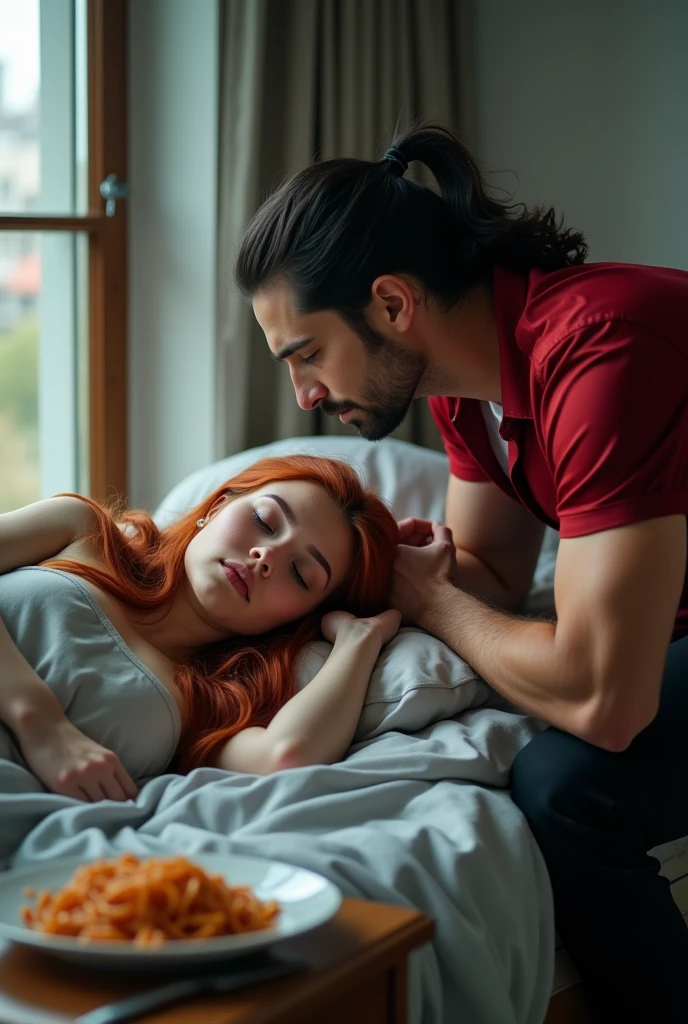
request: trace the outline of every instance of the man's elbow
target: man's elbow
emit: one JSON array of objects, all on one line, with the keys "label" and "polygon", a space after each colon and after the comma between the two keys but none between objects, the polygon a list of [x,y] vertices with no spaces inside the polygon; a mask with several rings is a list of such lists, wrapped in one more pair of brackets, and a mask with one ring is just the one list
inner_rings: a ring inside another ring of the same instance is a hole
[{"label": "man's elbow", "polygon": [[630,707],[627,702],[623,707],[618,704],[612,703],[603,708],[598,707],[589,712],[580,738],[591,744],[613,753],[620,753],[626,750],[640,733],[651,724],[657,713],[659,705],[658,700],[654,702],[645,702],[642,706]]}]

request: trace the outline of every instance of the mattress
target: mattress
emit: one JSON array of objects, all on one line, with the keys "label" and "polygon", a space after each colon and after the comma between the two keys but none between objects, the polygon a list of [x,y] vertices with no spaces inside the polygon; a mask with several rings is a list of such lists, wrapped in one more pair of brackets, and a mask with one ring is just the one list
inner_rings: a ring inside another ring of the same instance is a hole
[{"label": "mattress", "polygon": [[[660,861],[662,875],[670,880],[672,894],[688,925],[688,836],[682,839],[668,843],[649,852]],[[561,940],[557,935],[554,978],[552,994],[554,995],[577,982],[579,978]]]}]

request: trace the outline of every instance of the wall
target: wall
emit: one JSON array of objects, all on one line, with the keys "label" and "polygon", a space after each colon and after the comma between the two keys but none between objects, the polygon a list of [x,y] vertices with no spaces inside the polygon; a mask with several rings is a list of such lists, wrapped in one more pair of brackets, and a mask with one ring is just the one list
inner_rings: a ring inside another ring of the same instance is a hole
[{"label": "wall", "polygon": [[478,156],[493,169],[518,171],[520,182],[511,174],[499,173],[494,180],[526,202],[545,202],[564,212],[568,222],[585,231],[591,247],[591,259],[661,264],[688,269],[688,49],[688,4],[683,0],[579,0],[571,4],[546,0],[471,0],[473,80],[472,140]]},{"label": "wall", "polygon": [[218,0],[134,0],[130,4],[129,130],[130,146],[129,271],[130,301],[129,422],[129,501],[152,508],[171,487],[192,470],[214,460],[215,456],[215,336],[218,78]]}]

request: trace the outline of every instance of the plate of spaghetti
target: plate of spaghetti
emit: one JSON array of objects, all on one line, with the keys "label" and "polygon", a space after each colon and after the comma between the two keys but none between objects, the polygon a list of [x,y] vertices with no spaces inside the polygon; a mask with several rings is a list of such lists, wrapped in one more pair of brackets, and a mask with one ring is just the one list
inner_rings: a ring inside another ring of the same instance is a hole
[{"label": "plate of spaghetti", "polygon": [[337,887],[317,873],[280,862],[248,856],[211,854],[144,856],[125,853],[112,858],[86,861],[76,857],[9,871],[0,875],[0,938],[35,947],[68,960],[94,966],[122,967],[188,965],[190,961],[208,962],[243,955],[319,926],[338,912],[342,897]]}]

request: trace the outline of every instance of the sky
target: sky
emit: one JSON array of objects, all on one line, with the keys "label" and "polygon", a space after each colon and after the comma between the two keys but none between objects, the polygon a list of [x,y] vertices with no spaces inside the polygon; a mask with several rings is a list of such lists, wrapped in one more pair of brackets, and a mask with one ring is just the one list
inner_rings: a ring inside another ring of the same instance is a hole
[{"label": "sky", "polygon": [[0,0],[0,60],[5,66],[4,107],[9,112],[18,113],[30,106],[39,86],[39,0]]}]

